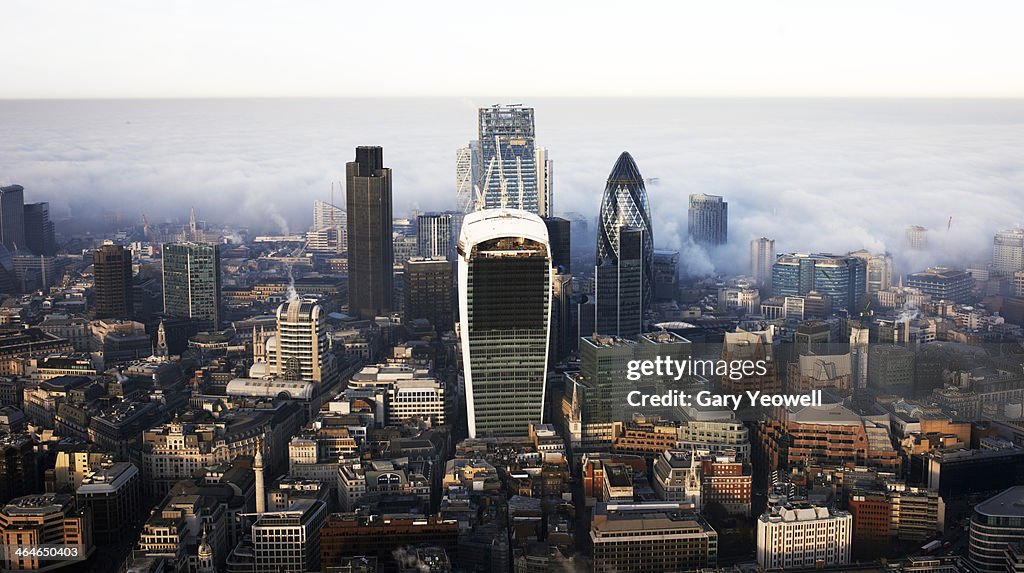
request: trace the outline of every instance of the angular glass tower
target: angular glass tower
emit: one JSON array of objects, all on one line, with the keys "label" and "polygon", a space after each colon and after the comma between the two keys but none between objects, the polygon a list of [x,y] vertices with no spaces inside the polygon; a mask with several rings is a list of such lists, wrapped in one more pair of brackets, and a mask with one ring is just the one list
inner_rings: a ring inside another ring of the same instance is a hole
[{"label": "angular glass tower", "polygon": [[539,159],[535,141],[534,109],[518,105],[500,106],[479,109],[479,159],[477,168],[479,180],[477,192],[482,199],[482,207],[487,209],[504,208],[525,210],[543,216],[549,216],[550,197],[546,196],[550,188],[550,172],[546,155],[542,149]]},{"label": "angular glass tower", "polygon": [[528,435],[528,424],[542,422],[547,362],[549,352],[552,280],[550,247],[546,226],[538,216],[522,210],[486,209],[466,215],[458,244],[458,273],[461,339],[469,437],[520,437]]},{"label": "angular glass tower", "polygon": [[[652,294],[653,264],[653,241],[648,200],[643,179],[631,155],[624,151],[616,162],[607,180],[600,207],[597,241],[597,290],[598,309],[595,323],[600,333],[634,337],[641,330],[643,314],[649,306]],[[620,241],[621,237],[630,237],[627,245]],[[607,316],[614,311],[615,316]],[[637,303],[636,292],[640,297]],[[624,296],[629,302],[623,302]]]}]

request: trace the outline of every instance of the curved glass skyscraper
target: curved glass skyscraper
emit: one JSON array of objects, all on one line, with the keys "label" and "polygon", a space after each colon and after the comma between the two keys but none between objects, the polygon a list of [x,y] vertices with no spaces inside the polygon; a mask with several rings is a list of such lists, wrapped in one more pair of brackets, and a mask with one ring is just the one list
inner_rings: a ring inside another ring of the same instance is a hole
[{"label": "curved glass skyscraper", "polygon": [[608,178],[601,202],[597,240],[595,327],[599,333],[630,337],[638,335],[642,330],[643,315],[651,300],[653,271],[653,241],[648,200],[643,179],[631,155],[624,151],[616,162]]}]

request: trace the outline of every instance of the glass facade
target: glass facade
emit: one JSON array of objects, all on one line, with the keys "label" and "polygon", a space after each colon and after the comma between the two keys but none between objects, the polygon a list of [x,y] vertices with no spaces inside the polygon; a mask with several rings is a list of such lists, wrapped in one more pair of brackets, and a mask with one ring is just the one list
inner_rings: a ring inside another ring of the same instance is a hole
[{"label": "glass facade", "polygon": [[[607,308],[597,311],[598,319],[604,321],[596,327],[601,334],[634,335],[639,333],[644,311],[648,308],[652,296],[653,258],[653,241],[648,200],[643,179],[631,155],[624,151],[616,162],[608,178],[600,206],[599,225],[597,240],[597,298],[600,306],[602,297],[610,305],[613,297],[616,301],[615,322],[618,326],[613,331],[603,332],[611,327],[607,316],[611,311]],[[637,280],[641,295],[639,307],[635,307],[631,290],[637,287]],[[623,320],[631,325],[623,331],[622,326]],[[627,306],[619,308],[620,299]],[[628,236],[628,242],[620,240]],[[634,316],[624,317],[627,313]]]},{"label": "glass facade", "polygon": [[162,248],[164,294],[164,311],[166,315],[191,319],[196,322],[200,329],[212,330],[218,328],[220,320],[220,301],[221,283],[219,251],[217,244],[189,242],[164,244]]},{"label": "glass facade", "polygon": [[540,213],[541,200],[538,193],[538,179],[535,144],[534,109],[517,105],[507,106],[497,105],[479,110],[479,154],[478,171],[480,178],[479,191],[483,200],[483,207],[488,209],[505,208],[521,209],[534,213]]}]

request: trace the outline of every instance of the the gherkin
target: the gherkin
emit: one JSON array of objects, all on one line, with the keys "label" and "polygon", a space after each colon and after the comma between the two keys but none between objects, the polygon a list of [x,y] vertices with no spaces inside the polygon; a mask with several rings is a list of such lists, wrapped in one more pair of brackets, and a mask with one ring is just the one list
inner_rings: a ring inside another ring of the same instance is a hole
[{"label": "the gherkin", "polygon": [[[644,314],[651,300],[653,241],[648,200],[643,179],[631,155],[624,151],[616,162],[608,178],[601,202],[597,240],[597,327],[599,333],[626,336],[639,334]],[[621,241],[622,237],[629,237],[628,241]],[[602,275],[607,276],[609,280],[602,280]]]}]

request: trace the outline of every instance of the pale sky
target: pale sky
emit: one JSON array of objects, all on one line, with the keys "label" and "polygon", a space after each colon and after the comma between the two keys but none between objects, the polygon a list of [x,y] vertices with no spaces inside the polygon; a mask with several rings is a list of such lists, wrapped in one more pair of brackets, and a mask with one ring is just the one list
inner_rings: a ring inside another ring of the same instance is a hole
[{"label": "pale sky", "polygon": [[629,0],[579,2],[518,0],[350,2],[248,0],[4,0],[0,5],[0,98],[169,97],[529,96],[767,96],[1024,97],[1024,3],[1017,1],[854,1],[716,0],[661,2]]}]

